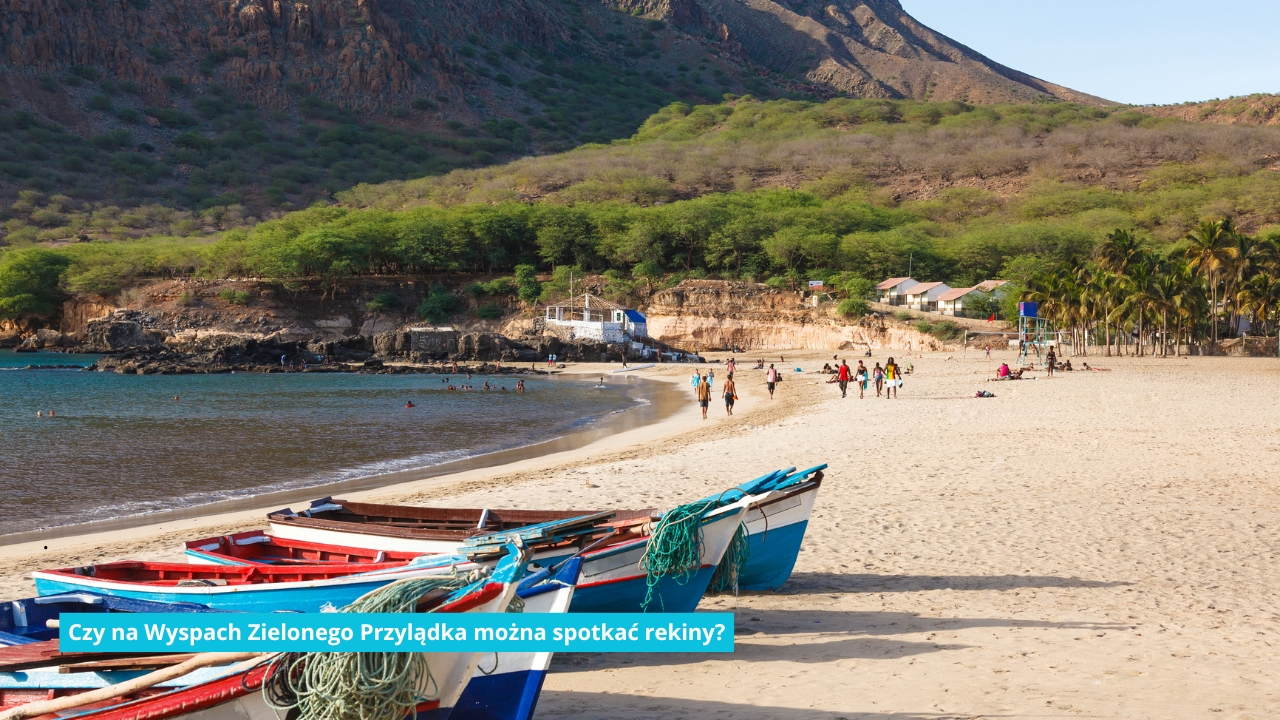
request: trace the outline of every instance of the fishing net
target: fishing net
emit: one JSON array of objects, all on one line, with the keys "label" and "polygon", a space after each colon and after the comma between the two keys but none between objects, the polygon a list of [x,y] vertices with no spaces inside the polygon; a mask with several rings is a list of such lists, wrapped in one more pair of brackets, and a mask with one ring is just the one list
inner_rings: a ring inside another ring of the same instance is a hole
[{"label": "fishing net", "polygon": [[[384,720],[411,715],[418,704],[438,698],[440,689],[429,669],[426,654],[419,652],[391,653],[369,652],[326,653],[284,653],[274,661],[263,686],[264,698],[277,711],[297,710],[296,720]],[[458,574],[456,570],[450,575],[401,580],[371,591],[339,611],[353,613],[412,613],[422,597],[435,592],[453,592],[477,581],[483,576],[480,571]]]},{"label": "fishing net", "polygon": [[646,572],[646,594],[641,608],[646,611],[656,595],[661,606],[662,600],[657,588],[662,578],[669,577],[681,584],[687,583],[699,569],[703,552],[704,538],[701,521],[706,512],[717,507],[718,501],[711,499],[677,506],[666,512],[652,531],[644,554],[640,562],[640,568]]},{"label": "fishing net", "polygon": [[750,556],[750,549],[749,536],[744,519],[737,527],[733,538],[716,569],[710,584],[711,591],[715,593],[731,592],[737,596],[741,576],[745,574]]}]

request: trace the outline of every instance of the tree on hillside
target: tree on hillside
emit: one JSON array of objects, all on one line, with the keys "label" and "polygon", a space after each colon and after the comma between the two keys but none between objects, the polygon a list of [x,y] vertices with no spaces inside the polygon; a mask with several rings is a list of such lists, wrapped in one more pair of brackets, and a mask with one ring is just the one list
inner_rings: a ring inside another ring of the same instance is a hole
[{"label": "tree on hillside", "polygon": [[61,299],[60,281],[70,262],[67,258],[57,253],[42,248],[29,248],[9,252],[0,259],[0,319],[12,319],[26,317],[46,318],[56,310]]}]

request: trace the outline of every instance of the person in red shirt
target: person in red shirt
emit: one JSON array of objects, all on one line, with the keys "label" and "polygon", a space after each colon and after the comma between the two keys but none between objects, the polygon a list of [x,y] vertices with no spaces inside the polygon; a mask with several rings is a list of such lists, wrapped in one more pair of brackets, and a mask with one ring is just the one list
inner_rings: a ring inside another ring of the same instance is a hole
[{"label": "person in red shirt", "polygon": [[838,369],[838,379],[843,398],[847,396],[847,389],[850,379],[850,369],[847,364],[847,361],[841,361],[841,364]]}]

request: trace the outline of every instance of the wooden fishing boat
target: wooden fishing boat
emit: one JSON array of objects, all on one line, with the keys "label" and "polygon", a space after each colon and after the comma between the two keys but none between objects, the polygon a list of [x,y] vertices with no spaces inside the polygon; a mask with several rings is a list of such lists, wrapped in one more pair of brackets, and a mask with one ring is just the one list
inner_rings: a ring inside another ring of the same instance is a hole
[{"label": "wooden fishing boat", "polygon": [[239,533],[185,542],[185,555],[189,563],[224,565],[299,565],[304,564],[323,565],[328,564],[377,565],[385,563],[406,563],[425,553],[417,551],[377,550],[297,540],[269,535],[264,530],[252,530]]},{"label": "wooden fishing boat", "polygon": [[[270,672],[269,656],[243,663],[207,667],[110,700],[103,700],[60,710],[72,710],[79,720],[272,720],[280,720],[260,691]],[[0,672],[0,710],[101,690],[119,683],[140,680],[138,670],[105,669],[90,662],[89,666],[57,664],[15,672]],[[504,612],[512,601],[529,560],[527,550],[513,546],[507,556],[480,580],[450,594],[425,600],[418,610],[432,612]],[[424,653],[436,690],[435,697],[420,703],[410,717],[420,720],[443,720],[449,716],[483,656],[479,653]],[[28,646],[0,649],[0,669],[5,667],[6,654],[27,650]],[[181,663],[190,656],[166,656],[170,663]],[[162,665],[164,657],[153,660]]]},{"label": "wooden fishing boat", "polygon": [[[533,510],[447,509],[349,502],[324,497],[302,513],[280,511],[269,514],[270,536],[295,541],[322,543],[338,553],[344,548],[430,552],[471,552],[503,540],[514,532],[534,548],[534,568],[552,566],[578,553],[582,559],[582,572],[570,612],[640,612],[648,592],[648,571],[640,564],[648,545],[649,533],[662,515],[651,509],[593,513]],[[687,576],[660,578],[649,609],[670,612],[693,612],[706,589],[747,508],[746,504],[710,510],[701,520],[702,552],[699,566]],[[487,534],[476,527],[439,527],[442,518],[464,519],[496,528]]]},{"label": "wooden fishing boat", "polygon": [[323,609],[345,605],[371,590],[396,580],[472,570],[480,566],[467,557],[459,555],[421,556],[409,562],[274,566],[260,565],[223,566],[129,561],[34,572],[33,576],[38,594],[42,596],[84,591],[105,595],[166,603],[196,603],[218,610],[319,612]]},{"label": "wooden fishing boat", "polygon": [[[287,508],[269,514],[269,534],[276,538],[382,551],[401,551],[419,553],[453,553],[470,538],[522,530],[537,526],[549,527],[562,537],[580,529],[583,541],[589,543],[593,528],[614,518],[614,512],[435,508],[354,502],[323,497],[298,514]],[[536,544],[538,538],[530,536],[525,541]]]}]

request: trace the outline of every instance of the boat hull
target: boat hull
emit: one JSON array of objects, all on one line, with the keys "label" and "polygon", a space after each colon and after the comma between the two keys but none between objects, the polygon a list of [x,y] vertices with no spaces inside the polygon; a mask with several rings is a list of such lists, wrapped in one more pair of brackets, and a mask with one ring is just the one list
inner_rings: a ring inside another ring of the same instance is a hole
[{"label": "boat hull", "polygon": [[750,552],[746,569],[739,579],[739,589],[745,591],[769,591],[779,589],[788,579],[793,569],[802,545],[819,487],[815,487],[752,507],[747,513],[746,526],[749,536]]},{"label": "boat hull", "polygon": [[[648,538],[584,554],[581,578],[569,612],[645,612],[644,601],[647,594],[647,573],[641,567],[641,560],[647,548]],[[705,593],[715,570],[729,545],[745,512],[745,506],[714,511],[703,519],[703,550],[699,569],[686,579],[667,577],[660,579],[648,610],[662,612],[693,612]]]}]

